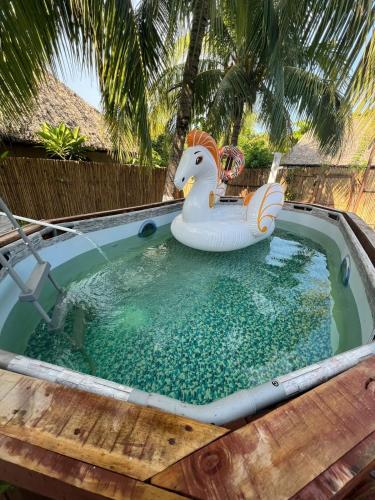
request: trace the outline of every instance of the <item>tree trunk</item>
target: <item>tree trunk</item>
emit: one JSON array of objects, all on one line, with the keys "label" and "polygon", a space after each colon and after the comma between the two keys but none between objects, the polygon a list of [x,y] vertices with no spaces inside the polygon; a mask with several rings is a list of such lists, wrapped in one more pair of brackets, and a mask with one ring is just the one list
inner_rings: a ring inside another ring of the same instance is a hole
[{"label": "tree trunk", "polygon": [[174,176],[183,151],[185,139],[190,125],[194,91],[194,81],[198,73],[198,67],[204,36],[208,23],[208,0],[195,0],[194,4],[192,24],[189,46],[183,74],[182,84],[177,113],[176,124],[176,130],[173,141],[171,155],[169,161],[164,189],[163,200],[173,199],[174,191]]},{"label": "tree trunk", "polygon": [[233,125],[231,141],[231,145],[237,146],[238,142],[239,135],[242,127],[243,114],[244,108],[244,103],[239,103],[239,107],[236,114]]}]

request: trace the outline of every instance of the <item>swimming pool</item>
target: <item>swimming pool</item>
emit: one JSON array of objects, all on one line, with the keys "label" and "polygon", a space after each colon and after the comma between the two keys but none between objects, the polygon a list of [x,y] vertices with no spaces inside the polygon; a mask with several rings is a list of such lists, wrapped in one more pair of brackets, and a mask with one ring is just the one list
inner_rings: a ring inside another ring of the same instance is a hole
[{"label": "swimming pool", "polygon": [[[374,310],[369,295],[373,276],[364,275],[362,265],[371,273],[372,266],[365,254],[343,230],[345,223],[339,216],[331,218],[320,209],[306,211],[290,206],[283,210],[275,232],[271,238],[242,250],[226,253],[206,253],[183,246],[172,237],[169,227],[177,207],[170,206],[159,211],[139,214],[137,220],[123,224],[122,217],[112,218],[108,228],[102,220],[81,222],[106,253],[109,263],[96,250],[89,250],[82,238],[60,236],[39,241],[41,252],[54,266],[54,277],[66,288],[67,317],[63,331],[51,332],[28,304],[18,302],[16,292],[4,275],[0,288],[3,298],[6,285],[13,296],[2,302],[0,348],[32,359],[110,381],[128,388],[132,398],[138,392],[141,396],[136,402],[151,404],[156,397],[160,401],[179,401],[179,408],[206,407],[245,391],[247,395],[270,382],[274,391],[280,391],[279,382],[284,375],[301,370],[368,343],[374,329]],[[158,226],[157,232],[145,239],[132,235],[143,221],[151,217]],[[42,302],[48,311],[53,305],[56,297],[51,287],[43,291]],[[350,255],[350,275],[348,287],[343,282],[342,260]],[[27,273],[27,257],[18,261],[19,272]]]}]

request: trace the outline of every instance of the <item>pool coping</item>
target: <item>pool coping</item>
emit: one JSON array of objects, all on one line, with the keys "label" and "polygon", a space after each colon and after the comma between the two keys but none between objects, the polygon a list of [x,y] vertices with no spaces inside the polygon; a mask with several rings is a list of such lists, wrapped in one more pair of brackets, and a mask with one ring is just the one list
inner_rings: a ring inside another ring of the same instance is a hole
[{"label": "pool coping", "polygon": [[241,390],[207,404],[199,405],[185,403],[179,400],[158,394],[148,392],[68,369],[52,364],[0,350],[0,368],[21,374],[48,381],[91,393],[161,410],[168,413],[216,425],[224,425],[235,420],[249,416],[307,391],[345,371],[370,357],[375,355],[375,342],[371,342],[322,361],[278,377],[250,389]]},{"label": "pool coping", "polygon": [[[142,211],[146,209],[177,205],[183,202],[184,198],[178,199],[149,204],[123,208],[89,213],[50,219],[39,219],[42,221],[53,224],[61,224],[92,219],[96,219],[116,215],[120,215],[135,212]],[[20,239],[19,233],[15,230],[13,230],[0,235],[0,248],[8,245]],[[44,226],[33,224],[28,224],[23,227],[24,232],[29,236],[44,229]]]},{"label": "pool coping", "polygon": [[[252,414],[307,390],[352,367],[364,359],[375,354],[375,341],[361,346],[323,361],[292,372],[250,389],[239,391],[228,396],[204,405],[192,405],[169,397],[143,391],[58,366],[0,350],[0,368],[77,388],[89,392],[163,410],[170,413],[195,419],[204,422],[220,425]],[[327,207],[297,202],[286,202],[285,210],[295,210],[297,205],[300,210],[315,208],[314,215],[327,218],[334,224],[345,221],[342,225],[345,235],[358,252],[358,247],[365,252],[373,267],[375,262],[372,257],[375,252],[375,233],[357,216]],[[100,218],[107,217],[103,224],[115,225],[121,217],[129,221],[135,219],[129,215],[133,213],[136,219],[141,218],[143,213],[155,210],[153,215],[163,212],[163,207],[169,212],[178,209],[183,200],[179,199],[173,201],[81,215],[65,218],[55,219],[51,221],[60,224],[80,221],[90,229],[90,220],[95,219],[95,225]],[[7,246],[17,246],[18,235],[13,232],[0,237],[0,248]],[[35,225],[25,227],[36,238],[45,243],[40,235],[47,230]],[[328,214],[331,213],[340,214],[338,220]],[[55,238],[68,238],[72,235],[62,235]],[[366,273],[366,262],[361,273]],[[22,259],[25,255],[17,255],[17,259]],[[375,282],[371,283],[375,291]],[[352,228],[356,226],[356,234]],[[327,212],[324,216],[322,210]]]},{"label": "pool coping", "polygon": [[[375,231],[370,228],[361,218],[354,213],[341,210],[317,204],[297,201],[285,201],[285,206],[296,206],[317,208],[324,211],[337,213],[343,216],[351,228],[375,267]],[[113,215],[120,215],[140,211],[151,208],[179,205],[185,200],[182,198],[178,199],[149,204],[89,213],[51,219],[40,219],[48,223],[61,224],[91,219],[96,219]],[[16,230],[14,230],[0,235],[0,248],[1,248],[20,239]],[[30,235],[42,230],[43,226],[33,224],[29,224],[23,227],[26,234]],[[230,196],[224,198],[241,200],[241,197]]]}]

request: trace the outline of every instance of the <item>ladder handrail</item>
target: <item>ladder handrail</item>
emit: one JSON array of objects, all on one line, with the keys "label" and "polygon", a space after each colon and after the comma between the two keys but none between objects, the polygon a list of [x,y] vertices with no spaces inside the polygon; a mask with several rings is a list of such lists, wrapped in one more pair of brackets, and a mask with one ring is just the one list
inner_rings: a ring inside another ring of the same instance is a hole
[{"label": "ladder handrail", "polygon": [[40,257],[38,253],[34,248],[32,243],[30,239],[23,230],[14,217],[12,213],[7,206],[0,196],[0,206],[3,211],[19,234],[25,244],[29,247],[30,251],[33,255],[39,264],[41,264],[45,261]]},{"label": "ladder handrail", "polygon": [[[0,196],[0,207],[18,233],[29,250],[36,260],[38,265],[44,265],[45,262],[34,247],[33,243],[23,230],[2,198]],[[3,254],[0,248],[0,264],[6,269],[13,280],[23,293],[29,292],[27,285]],[[52,320],[38,301],[34,296],[31,302],[41,315],[46,322],[50,324]],[[52,284],[60,294],[64,291],[62,289],[57,283],[48,269],[48,274],[46,275]],[[40,280],[45,279],[40,276]]]},{"label": "ladder handrail", "polygon": [[[69,232],[76,235],[81,235],[83,234],[79,231],[75,229],[69,227],[56,224],[49,223],[43,220],[38,220],[26,217],[16,215],[12,214],[14,219],[35,224],[41,226],[55,229],[60,230],[65,232]],[[2,215],[6,216],[8,215],[4,212],[0,212],[0,216]]]}]

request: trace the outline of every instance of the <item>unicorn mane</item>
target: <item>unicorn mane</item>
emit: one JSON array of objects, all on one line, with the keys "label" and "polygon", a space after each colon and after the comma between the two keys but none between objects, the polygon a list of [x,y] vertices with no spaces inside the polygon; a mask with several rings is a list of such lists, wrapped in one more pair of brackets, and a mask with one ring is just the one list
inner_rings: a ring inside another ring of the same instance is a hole
[{"label": "unicorn mane", "polygon": [[187,137],[187,141],[188,147],[196,146],[199,145],[203,146],[208,149],[212,156],[216,164],[217,169],[218,173],[218,179],[222,178],[221,177],[221,172],[222,168],[219,155],[219,151],[215,140],[207,133],[199,130],[193,129],[188,133]]}]

